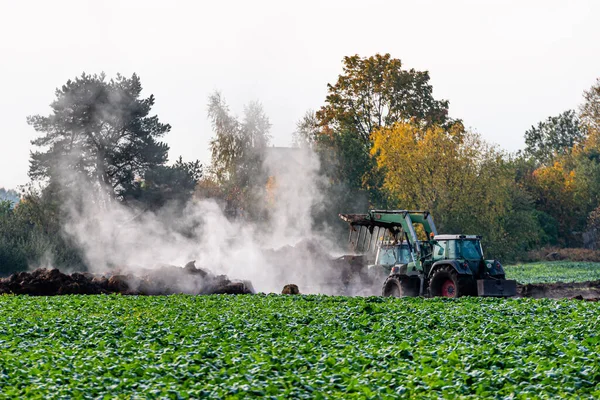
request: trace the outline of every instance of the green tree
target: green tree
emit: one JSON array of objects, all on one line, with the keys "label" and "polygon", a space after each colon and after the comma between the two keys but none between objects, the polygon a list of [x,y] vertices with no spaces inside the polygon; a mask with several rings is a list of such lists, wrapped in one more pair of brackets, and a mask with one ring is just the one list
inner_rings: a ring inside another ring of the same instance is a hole
[{"label": "green tree", "polygon": [[292,135],[292,147],[309,148],[315,148],[320,137],[320,131],[319,122],[314,111],[309,109],[305,114],[296,124],[296,129]]},{"label": "green tree", "polygon": [[526,144],[525,153],[543,164],[551,162],[556,155],[564,155],[570,153],[573,148],[585,139],[585,131],[581,128],[579,120],[574,110],[569,110],[557,116],[553,117],[548,117],[544,122],[539,122],[537,126],[532,126],[529,130],[525,132],[525,142]]},{"label": "green tree", "polygon": [[33,179],[60,181],[63,186],[68,186],[72,182],[71,173],[88,183],[88,189],[94,188],[104,199],[123,198],[135,180],[145,176],[146,172],[167,162],[168,145],[158,140],[171,129],[170,125],[161,123],[157,116],[149,115],[156,99],[152,96],[141,98],[142,86],[139,78],[135,73],[129,78],[119,75],[114,79],[107,80],[104,74],[91,75],[85,74],[69,81],[55,92],[56,98],[51,104],[52,112],[49,116],[29,116],[28,122],[41,136],[32,141],[33,145],[41,149],[31,153],[29,176]]},{"label": "green tree", "polygon": [[0,276],[42,265],[50,264],[59,268],[71,268],[79,270],[86,270],[82,255],[71,239],[60,234],[61,216],[62,211],[56,197],[51,194],[54,189],[52,183],[43,192],[35,191],[30,187],[16,207],[12,207],[10,203],[0,201]]},{"label": "green tree", "polygon": [[133,184],[131,188],[127,190],[128,195],[125,200],[131,203],[135,202],[139,203],[148,209],[157,209],[163,206],[169,202],[178,202],[180,206],[190,199],[194,193],[197,185],[202,176],[202,166],[199,161],[184,162],[181,156],[173,165],[169,166],[159,165],[150,169],[145,172],[144,179],[136,180]]},{"label": "green tree", "polygon": [[271,125],[268,118],[259,102],[252,102],[244,107],[244,115],[242,120],[231,114],[228,106],[218,91],[209,96],[208,115],[212,123],[215,135],[210,143],[212,159],[211,170],[217,181],[224,189],[228,212],[236,215],[240,213],[257,219],[262,209],[263,202],[260,198],[264,191],[267,178],[263,172],[262,166],[266,147],[269,146]]},{"label": "green tree", "polygon": [[370,135],[375,129],[402,121],[406,122],[413,119],[430,124],[442,124],[447,121],[448,101],[434,99],[432,93],[433,89],[429,82],[430,78],[428,71],[403,70],[401,60],[391,58],[390,53],[363,58],[357,55],[345,57],[343,71],[334,85],[328,84],[328,93],[325,104],[316,114],[321,125],[335,132],[349,131],[361,138],[366,145],[370,144]]},{"label": "green tree", "polygon": [[576,148],[574,152],[576,161],[576,166],[577,176],[580,181],[578,187],[581,197],[587,200],[587,210],[595,209],[600,203],[600,79],[598,79],[591,89],[584,92],[584,102],[580,108],[580,117],[583,125],[586,129],[587,136],[581,145]]},{"label": "green tree", "polygon": [[593,86],[589,90],[584,92],[584,102],[580,108],[580,117],[583,123],[587,128],[596,132],[596,133],[600,133],[600,78],[598,78]]},{"label": "green tree", "polygon": [[[315,141],[318,151],[323,154],[322,158],[324,169],[331,178],[332,186],[342,190],[346,198],[367,200],[352,204],[362,207],[370,205],[385,206],[385,197],[380,190],[383,179],[370,152],[372,145],[372,132],[381,127],[390,126],[395,123],[412,121],[427,126],[433,124],[439,125],[453,123],[447,118],[448,101],[434,99],[428,71],[404,70],[400,60],[392,58],[389,54],[382,55],[377,54],[370,57],[351,56],[343,58],[343,72],[338,78],[336,84],[329,84],[325,105],[317,111],[314,118],[318,123],[320,130],[318,137]],[[350,203],[343,201],[340,207],[350,207]]]},{"label": "green tree", "polygon": [[588,247],[596,249],[600,248],[600,205],[597,208],[591,211],[588,217],[586,229],[586,233],[584,235],[584,242]]},{"label": "green tree", "polygon": [[7,201],[14,205],[18,203],[20,199],[20,196],[18,192],[14,190],[10,189],[0,188],[0,201]]}]

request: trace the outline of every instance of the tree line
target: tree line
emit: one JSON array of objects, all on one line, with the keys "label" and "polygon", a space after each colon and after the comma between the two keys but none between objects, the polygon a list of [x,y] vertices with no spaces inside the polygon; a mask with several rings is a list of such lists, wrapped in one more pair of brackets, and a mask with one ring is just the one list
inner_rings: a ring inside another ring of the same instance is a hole
[{"label": "tree line", "polygon": [[544,246],[579,247],[597,247],[600,221],[600,79],[583,93],[582,102],[573,109],[539,122],[524,133],[526,147],[514,155],[488,143],[478,134],[465,128],[461,120],[448,117],[449,101],[435,99],[427,71],[404,70],[400,60],[379,54],[371,57],[344,57],[342,73],[334,84],[329,84],[325,103],[317,112],[309,111],[297,124],[296,141],[298,145],[311,147],[322,155],[323,168],[333,184],[328,188],[337,208],[361,212],[368,208],[425,209],[432,211],[441,232],[482,234],[490,256],[513,260],[530,250]]},{"label": "tree line", "polygon": [[[320,157],[323,180],[320,184],[327,204],[315,211],[315,230],[322,222],[343,236],[346,228],[337,218],[339,212],[365,212],[370,208],[428,209],[432,211],[441,232],[482,234],[490,256],[513,260],[532,249],[550,245],[568,247],[597,246],[600,217],[600,80],[583,93],[581,105],[538,123],[524,133],[526,147],[514,155],[486,142],[480,135],[465,128],[461,120],[449,117],[449,101],[435,98],[428,71],[405,69],[400,61],[387,54],[367,57],[345,56],[342,71],[335,82],[327,85],[328,93],[320,109],[308,112],[298,121],[292,145],[310,148]],[[31,180],[17,206],[7,200],[0,203],[0,274],[23,269],[51,254],[54,266],[82,266],[85,262],[78,250],[60,228],[69,216],[64,202],[78,208],[77,202],[91,201],[101,209],[116,203],[145,212],[157,210],[167,204],[184,204],[193,198],[215,198],[230,217],[255,221],[268,220],[269,190],[273,183],[260,167],[271,138],[269,119],[259,102],[247,104],[241,118],[234,116],[220,92],[209,95],[207,112],[215,134],[210,142],[211,164],[205,168],[198,160],[168,162],[169,147],[163,140],[172,127],[152,114],[155,96],[142,97],[142,83],[136,74],[109,79],[104,75],[83,74],[57,88],[49,116],[33,115],[26,120],[39,135],[32,142],[29,173]]]}]

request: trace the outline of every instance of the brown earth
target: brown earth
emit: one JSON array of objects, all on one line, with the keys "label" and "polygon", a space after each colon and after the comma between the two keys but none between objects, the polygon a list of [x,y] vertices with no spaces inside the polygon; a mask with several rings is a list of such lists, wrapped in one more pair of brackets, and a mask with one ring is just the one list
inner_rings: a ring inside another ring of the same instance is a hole
[{"label": "brown earth", "polygon": [[554,299],[567,298],[596,301],[600,298],[600,280],[595,281],[566,283],[561,282],[553,283],[545,283],[518,285],[517,292],[518,293],[517,297],[544,298],[552,298]]},{"label": "brown earth", "polygon": [[129,295],[166,295],[178,293],[197,294],[247,294],[254,293],[251,283],[246,281],[232,281],[223,275],[216,276],[205,270],[196,268],[193,263],[188,263],[185,268],[167,266],[151,270],[142,271],[140,275],[114,273],[102,275],[98,274],[80,273],[65,274],[56,269],[39,268],[31,272],[22,272],[16,273],[6,278],[0,278],[0,294],[22,294],[38,296],[45,296],[75,294],[100,294],[117,293]]},{"label": "brown earth", "polygon": [[[134,274],[126,270],[103,274],[79,273],[65,274],[56,269],[41,268],[31,272],[18,272],[6,278],[0,278],[0,294],[23,294],[41,296],[76,294],[100,294],[117,293],[129,295],[166,295],[178,293],[197,294],[240,294],[255,293],[252,284],[247,281],[233,281],[224,275],[215,275],[204,269],[195,267],[194,263],[190,262],[184,268],[169,266],[148,270],[139,270]],[[570,283],[546,283],[518,285],[517,297],[560,299],[564,298],[595,301],[600,300],[600,280],[595,281]],[[344,284],[352,283],[352,269],[360,264],[358,259],[356,263],[341,259],[332,261],[327,259],[329,266],[328,271],[337,271],[330,276],[342,284],[330,294],[342,295],[347,294]],[[299,294],[298,286],[290,283],[283,290],[284,294]],[[346,264],[345,268],[336,269],[337,263]],[[303,280],[310,281],[310,276],[305,275]],[[355,282],[360,286],[364,286],[366,282]],[[303,270],[304,274],[311,271]]]}]

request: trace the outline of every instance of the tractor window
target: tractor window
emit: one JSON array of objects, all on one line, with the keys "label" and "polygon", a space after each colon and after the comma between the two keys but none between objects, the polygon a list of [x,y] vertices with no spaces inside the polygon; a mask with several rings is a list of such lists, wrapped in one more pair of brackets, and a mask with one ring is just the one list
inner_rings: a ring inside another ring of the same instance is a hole
[{"label": "tractor window", "polygon": [[473,260],[482,258],[480,251],[480,246],[478,241],[474,240],[460,240],[460,251],[463,259],[469,259]]},{"label": "tractor window", "polygon": [[433,254],[435,259],[439,259],[444,258],[445,247],[446,245],[446,241],[438,241],[434,246]]},{"label": "tractor window", "polygon": [[381,247],[379,253],[379,255],[377,263],[381,265],[392,265],[396,264],[397,256],[397,252],[396,247],[387,246],[385,247]]},{"label": "tractor window", "polygon": [[451,259],[455,259],[460,258],[457,253],[457,241],[455,240],[450,240],[448,243],[448,258]]},{"label": "tractor window", "polygon": [[398,259],[397,263],[406,264],[410,262],[411,258],[409,247],[405,245],[404,245],[400,247],[399,246]]}]

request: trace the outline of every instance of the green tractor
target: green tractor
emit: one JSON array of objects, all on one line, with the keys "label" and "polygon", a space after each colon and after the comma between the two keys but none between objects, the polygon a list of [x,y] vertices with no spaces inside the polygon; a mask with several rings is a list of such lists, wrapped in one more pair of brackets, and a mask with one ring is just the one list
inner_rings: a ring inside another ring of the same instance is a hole
[{"label": "green tractor", "polygon": [[[390,246],[395,247],[396,260],[393,264],[388,260],[384,267],[377,263],[369,268],[389,267],[389,272],[383,286],[382,295],[399,297],[408,296],[453,297],[466,296],[484,296],[507,297],[516,295],[516,281],[506,279],[504,269],[498,260],[485,260],[481,245],[481,236],[456,234],[450,235],[438,235],[432,216],[426,211],[388,210],[372,210],[367,214],[340,214],[341,219],[349,223],[351,230],[351,242],[353,232],[357,232],[354,248],[367,244],[367,250],[372,247],[377,249],[377,260],[384,250],[389,252]],[[408,252],[402,250],[408,247]]]}]

